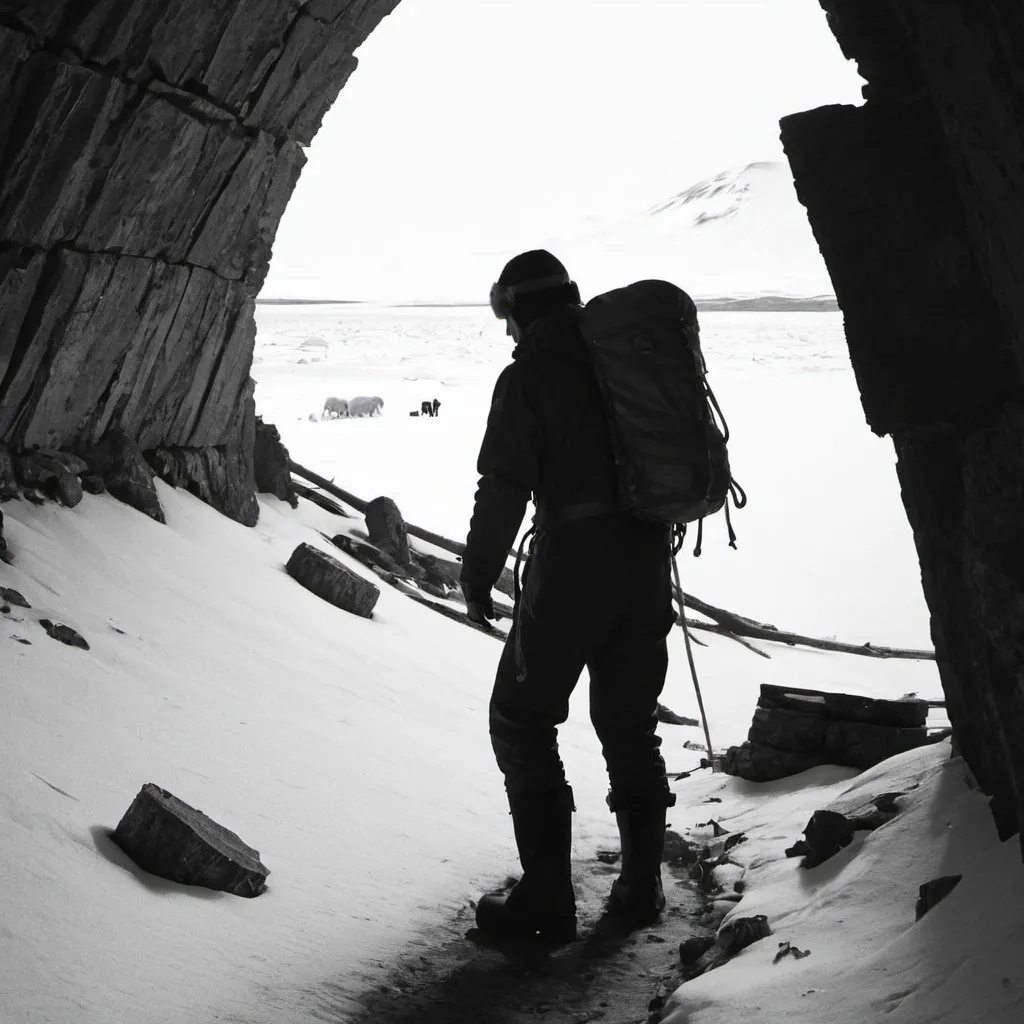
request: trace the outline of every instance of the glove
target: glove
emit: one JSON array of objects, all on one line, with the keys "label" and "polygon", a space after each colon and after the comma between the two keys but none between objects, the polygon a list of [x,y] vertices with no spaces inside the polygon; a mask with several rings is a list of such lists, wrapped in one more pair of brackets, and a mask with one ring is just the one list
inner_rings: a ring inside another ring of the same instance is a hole
[{"label": "glove", "polygon": [[488,620],[495,620],[496,616],[489,588],[485,591],[481,588],[462,584],[462,589],[467,607],[467,615],[470,621],[482,626],[488,626]]}]

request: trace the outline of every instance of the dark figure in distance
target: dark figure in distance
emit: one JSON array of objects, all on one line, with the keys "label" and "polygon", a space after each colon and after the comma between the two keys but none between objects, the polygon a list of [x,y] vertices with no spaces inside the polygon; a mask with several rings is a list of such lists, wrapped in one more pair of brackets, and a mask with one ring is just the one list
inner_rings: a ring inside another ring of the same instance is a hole
[{"label": "dark figure in distance", "polygon": [[432,416],[434,415],[432,402],[428,400],[421,401],[421,415]]},{"label": "dark figure in distance", "polygon": [[440,405],[441,404],[438,399],[434,398],[431,404],[432,406],[432,410],[431,415],[437,417]]},{"label": "dark figure in distance", "polygon": [[492,308],[515,343],[511,364],[498,376],[478,461],[479,483],[460,577],[470,618],[481,624],[494,617],[491,592],[520,528],[532,492],[536,506],[536,531],[513,624],[498,666],[489,712],[491,742],[505,783],[523,875],[508,896],[486,895],[478,902],[477,924],[486,933],[565,942],[576,937],[576,912],[570,857],[573,798],[557,749],[557,727],[567,719],[569,698],[585,666],[590,670],[590,716],[602,745],[610,780],[609,805],[616,815],[622,842],[621,874],[613,885],[607,911],[634,928],[654,922],[665,905],[660,873],[667,807],[674,804],[656,734],[657,707],[667,671],[666,637],[675,620],[671,601],[668,527],[636,519],[619,510],[609,432],[596,379],[579,327],[580,292],[560,262],[548,252],[535,249],[509,261],[492,290]]}]

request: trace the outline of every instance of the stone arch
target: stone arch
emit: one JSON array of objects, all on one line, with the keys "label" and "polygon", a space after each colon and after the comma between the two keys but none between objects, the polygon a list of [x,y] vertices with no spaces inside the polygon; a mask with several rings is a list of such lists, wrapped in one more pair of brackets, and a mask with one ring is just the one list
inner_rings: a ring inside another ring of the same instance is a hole
[{"label": "stone arch", "polygon": [[[87,450],[105,436],[146,451],[161,471],[242,522],[255,522],[252,386],[253,298],[263,280],[276,229],[320,120],[357,64],[352,52],[399,0],[0,0],[0,446]],[[1012,835],[1024,819],[1024,299],[1024,15],[1017,5],[958,0],[820,0],[845,53],[857,59],[868,84],[864,107],[827,107],[785,119],[782,132],[794,175],[843,307],[851,355],[871,428],[894,438],[906,507],[918,548],[942,679],[959,744],[992,805],[1002,835]]]}]

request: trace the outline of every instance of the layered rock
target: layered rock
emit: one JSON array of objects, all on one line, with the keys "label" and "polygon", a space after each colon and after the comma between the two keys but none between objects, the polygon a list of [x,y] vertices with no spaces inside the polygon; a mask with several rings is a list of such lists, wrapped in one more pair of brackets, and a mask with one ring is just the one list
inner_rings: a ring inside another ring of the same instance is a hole
[{"label": "layered rock", "polygon": [[726,772],[759,782],[782,778],[822,764],[836,764],[866,769],[892,756],[929,743],[926,725],[928,702],[915,699],[891,701],[762,683],[747,741],[737,747],[730,747],[724,756],[723,767]]},{"label": "layered rock", "polygon": [[269,870],[261,863],[259,852],[244,842],[238,835],[165,790],[151,783],[145,783],[111,835],[112,839],[138,866],[151,873],[178,883],[201,886],[250,898],[264,893]]},{"label": "layered rock", "polygon": [[894,438],[904,503],[914,532],[949,716],[960,748],[991,802],[1001,836],[1010,837],[1024,823],[1024,748],[1017,740],[1024,730],[1024,288],[1024,135],[1013,127],[1024,122],[1024,89],[1017,42],[1024,37],[1024,10],[1017,6],[907,0],[821,0],[840,43],[867,81],[864,107],[828,107],[783,119],[783,138],[796,183],[836,288],[866,416],[873,431]]},{"label": "layered rock", "polygon": [[276,228],[305,159],[303,149],[356,64],[353,51],[398,0],[231,0],[227,2],[104,0],[86,5],[60,0],[0,0],[0,442],[14,448],[90,449],[112,432],[123,433],[145,451],[180,451],[174,476],[236,519],[251,520],[254,503],[241,500],[235,487],[252,486],[251,445],[240,466],[225,465],[255,435],[247,422],[254,337],[253,298],[265,277]]}]

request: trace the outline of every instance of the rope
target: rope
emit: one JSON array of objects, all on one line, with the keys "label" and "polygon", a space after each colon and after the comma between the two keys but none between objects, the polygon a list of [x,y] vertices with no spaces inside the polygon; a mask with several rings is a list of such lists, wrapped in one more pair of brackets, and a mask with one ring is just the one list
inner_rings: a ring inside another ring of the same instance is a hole
[{"label": "rope", "polygon": [[514,607],[518,610],[522,591],[522,587],[525,580],[525,566],[521,577],[520,571],[523,564],[524,551],[528,543],[538,530],[534,523],[523,536],[517,550],[513,573],[513,587]]},{"label": "rope", "polygon": [[671,561],[680,608],[680,624],[684,634],[686,652],[693,681],[698,705],[703,725],[709,762],[713,762],[714,756],[712,744],[701,692],[693,655],[689,631],[686,624],[685,605],[684,595],[681,584],[677,561],[673,554]]}]

